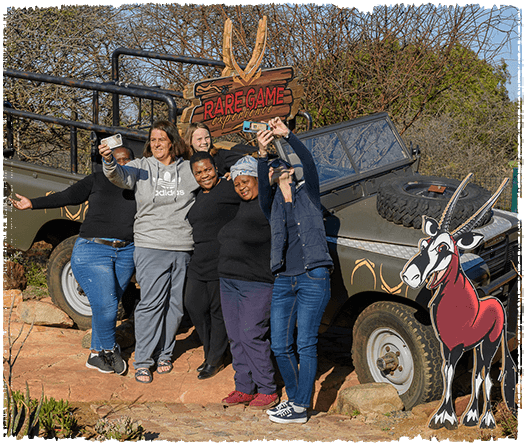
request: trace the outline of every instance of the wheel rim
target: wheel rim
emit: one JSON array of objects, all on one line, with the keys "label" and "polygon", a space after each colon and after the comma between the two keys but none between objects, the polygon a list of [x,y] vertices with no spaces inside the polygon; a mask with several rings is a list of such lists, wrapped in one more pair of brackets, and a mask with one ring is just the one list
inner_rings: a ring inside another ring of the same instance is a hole
[{"label": "wheel rim", "polygon": [[[414,364],[412,355],[408,345],[400,334],[391,328],[379,328],[374,331],[369,338],[367,345],[367,360],[369,369],[375,382],[384,382],[392,384],[397,390],[399,394],[405,393],[410,387],[413,381],[414,369]],[[390,373],[382,371],[377,367],[377,360],[390,353],[395,353],[398,361],[398,367]]]},{"label": "wheel rim", "polygon": [[78,291],[78,283],[73,274],[70,263],[69,261],[63,268],[61,279],[61,285],[65,299],[71,308],[76,312],[83,316],[91,317],[92,313],[90,305],[86,295]]}]

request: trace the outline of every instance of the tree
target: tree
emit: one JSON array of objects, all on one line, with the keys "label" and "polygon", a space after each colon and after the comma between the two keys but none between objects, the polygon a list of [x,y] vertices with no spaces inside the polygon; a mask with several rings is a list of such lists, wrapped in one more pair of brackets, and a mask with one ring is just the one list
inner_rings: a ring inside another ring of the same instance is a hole
[{"label": "tree", "polygon": [[[82,80],[105,81],[109,78],[110,68],[108,55],[117,42],[121,40],[124,30],[118,21],[122,11],[109,7],[66,6],[61,8],[8,8],[4,31],[4,68],[33,72]],[[14,107],[35,113],[58,116],[67,119],[91,120],[91,97],[87,91],[49,84],[15,80],[4,76],[4,99],[9,101]],[[69,160],[69,129],[61,126],[48,125],[26,120],[18,120],[17,135],[18,153],[21,159],[57,167],[62,166]],[[79,136],[81,151],[80,170],[86,172],[90,167],[89,148],[89,134],[83,131]],[[101,98],[102,121],[108,115],[108,99]]]},{"label": "tree", "polygon": [[[267,4],[246,6],[159,4],[146,4],[120,7],[77,7],[22,10],[10,9],[6,17],[6,66],[94,80],[109,80],[109,54],[119,46],[217,60],[221,59],[223,29],[226,18],[232,19],[234,26],[234,52],[240,65],[249,61],[256,38],[258,20],[264,16],[268,17],[268,43],[263,65],[269,67],[292,65],[305,90],[304,108],[313,114],[315,127],[379,111],[388,111],[402,134],[413,134],[414,126],[421,128],[438,114],[460,112],[463,96],[468,95],[474,111],[484,104],[490,109],[506,111],[506,131],[494,145],[507,144],[506,153],[515,151],[508,143],[512,138],[511,128],[515,127],[503,85],[506,72],[496,59],[499,51],[515,37],[519,11],[512,7],[486,9],[475,5],[447,7],[430,5],[414,6],[405,5],[377,6],[368,14],[353,8],[342,8],[332,5],[300,4]],[[162,60],[138,60],[124,57],[121,77],[124,82],[161,87],[181,91],[185,85],[201,79],[221,75],[218,69],[205,66],[190,66]],[[13,86],[4,84],[5,91],[19,103],[41,109],[71,105],[72,98],[63,94],[36,100],[36,90],[13,92]],[[478,131],[485,126],[469,125],[471,141],[475,141],[496,133],[489,126],[485,136]],[[126,117],[131,124],[136,109],[132,100]],[[76,107],[86,102],[87,98],[76,96]],[[180,99],[180,107],[190,105]],[[486,82],[477,81],[483,74]],[[22,31],[30,29],[29,37]]]}]

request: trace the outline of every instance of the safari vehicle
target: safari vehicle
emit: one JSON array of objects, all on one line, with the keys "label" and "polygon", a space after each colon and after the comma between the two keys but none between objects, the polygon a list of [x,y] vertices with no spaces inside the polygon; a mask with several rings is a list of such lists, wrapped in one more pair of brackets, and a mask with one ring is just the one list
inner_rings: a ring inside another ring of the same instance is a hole
[{"label": "safari vehicle", "polygon": [[[418,174],[419,150],[408,149],[385,112],[334,125],[296,133],[312,153],[319,171],[322,203],[324,208],[327,238],[335,266],[332,276],[332,297],[323,316],[321,331],[336,325],[353,330],[352,361],[361,382],[389,382],[397,389],[407,409],[420,403],[437,399],[442,393],[440,348],[432,327],[427,306],[432,296],[427,289],[411,290],[401,281],[400,274],[404,265],[417,251],[419,240],[424,236],[420,230],[422,215],[437,217],[459,182],[445,178],[427,177]],[[126,95],[165,102],[170,118],[175,123],[191,116],[209,117],[217,132],[240,130],[245,119],[253,114],[261,121],[266,116],[294,116],[298,112],[289,113],[296,99],[283,100],[287,92],[297,96],[283,79],[291,78],[291,68],[262,71],[261,77],[243,78],[244,87],[239,95],[225,77],[219,78],[214,88],[204,81],[193,86],[184,95],[193,101],[189,114],[177,107],[173,98],[182,97],[183,93],[137,86],[121,86],[118,77],[118,58],[121,54],[224,67],[222,62],[120,49],[112,57],[115,76],[112,83],[98,84],[6,70],[4,76],[72,86],[92,90],[95,104],[98,92],[113,93],[113,126],[100,126],[95,112],[93,122],[71,121],[4,107],[8,146],[4,153],[4,196],[12,196],[16,193],[33,197],[61,190],[83,177],[77,173],[42,167],[18,160],[12,145],[12,119],[35,119],[92,131],[92,163],[94,171],[101,168],[97,148],[100,139],[115,133],[123,134],[124,143],[140,156],[147,133],[142,130],[119,127],[119,95]],[[7,242],[17,249],[28,250],[36,241],[46,240],[55,246],[48,264],[48,285],[53,301],[68,313],[80,328],[89,328],[91,313],[88,301],[78,288],[69,266],[71,250],[87,205],[70,208],[34,211],[30,214],[15,211],[4,198],[4,214],[7,220]],[[500,210],[489,212],[478,231],[486,237],[483,245],[462,255],[462,265],[481,297],[490,294],[499,298],[507,308],[509,340],[517,339],[517,273],[519,221],[516,214]],[[470,183],[456,208],[455,218],[459,224],[469,218],[491,194],[487,191]],[[283,139],[275,142],[278,154],[294,165],[299,162]],[[256,105],[256,91],[258,100],[272,100],[259,110],[248,106],[251,97]],[[235,112],[236,116],[218,116],[221,104]],[[234,110],[244,94],[247,108]],[[276,92],[264,85],[266,75]],[[75,166],[75,145],[72,143],[72,166]],[[296,165],[296,174],[301,176],[301,167]],[[216,97],[209,97],[212,90],[218,93]]]}]

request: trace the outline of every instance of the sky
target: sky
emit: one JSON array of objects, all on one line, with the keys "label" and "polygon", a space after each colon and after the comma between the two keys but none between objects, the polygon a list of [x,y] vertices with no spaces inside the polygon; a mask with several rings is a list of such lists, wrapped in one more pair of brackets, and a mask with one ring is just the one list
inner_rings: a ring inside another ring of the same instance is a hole
[{"label": "sky", "polygon": [[[524,99],[524,55],[522,51],[522,39],[523,21],[522,8],[517,7],[518,25],[517,29],[509,43],[503,47],[496,58],[496,62],[499,62],[502,58],[507,63],[511,79],[507,86],[509,96],[512,101],[520,97]],[[499,39],[502,39],[502,35],[496,33],[494,37],[495,42],[499,42]]]},{"label": "sky", "polygon": [[[511,82],[508,86],[509,95],[511,100],[514,100],[524,95],[524,77],[522,63],[523,65],[522,42],[524,27],[517,29],[517,38],[512,43],[510,48],[502,52],[502,57],[510,67],[508,69],[511,76]],[[519,18],[522,16],[522,10],[518,9]],[[509,4],[513,6],[513,2]]]}]

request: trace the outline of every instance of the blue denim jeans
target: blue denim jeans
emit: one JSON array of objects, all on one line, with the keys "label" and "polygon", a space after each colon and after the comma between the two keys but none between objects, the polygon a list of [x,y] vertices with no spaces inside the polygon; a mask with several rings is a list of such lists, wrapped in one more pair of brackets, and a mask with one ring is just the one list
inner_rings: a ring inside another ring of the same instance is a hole
[{"label": "blue denim jeans", "polygon": [[[271,306],[271,345],[282,377],[284,381],[288,400],[298,406],[308,408],[311,402],[312,392],[317,370],[317,353],[318,331],[322,316],[330,297],[330,274],[327,268],[319,267],[296,276],[278,276],[275,281]],[[294,333],[297,324],[297,338],[296,343],[299,365],[294,347]]]},{"label": "blue denim jeans", "polygon": [[134,247],[133,243],[121,248],[115,248],[79,237],[76,242],[72,253],[71,262],[72,271],[77,281],[89,300],[92,311],[92,324],[91,349],[97,351],[114,349],[115,345],[115,334],[118,306],[120,300],[134,272],[134,263],[133,259]]}]

